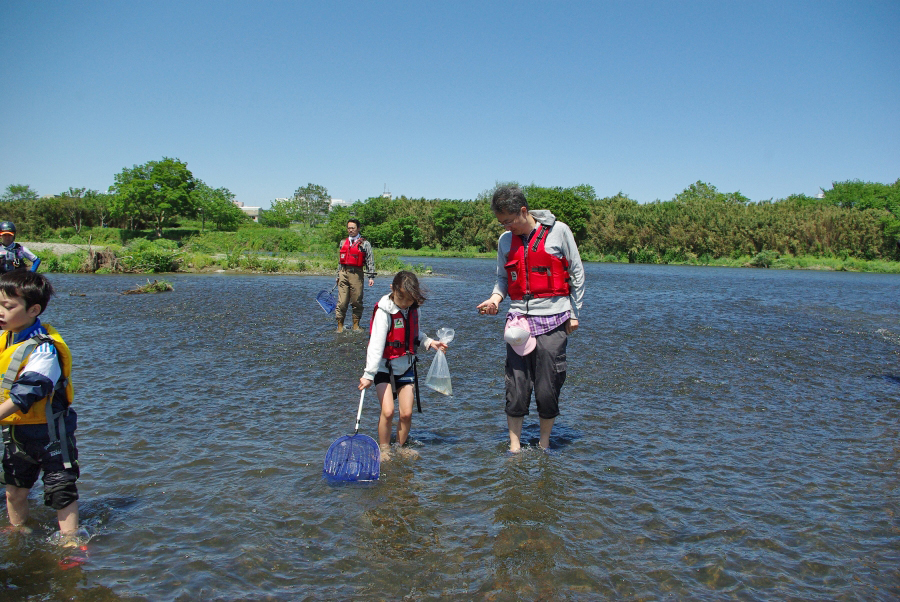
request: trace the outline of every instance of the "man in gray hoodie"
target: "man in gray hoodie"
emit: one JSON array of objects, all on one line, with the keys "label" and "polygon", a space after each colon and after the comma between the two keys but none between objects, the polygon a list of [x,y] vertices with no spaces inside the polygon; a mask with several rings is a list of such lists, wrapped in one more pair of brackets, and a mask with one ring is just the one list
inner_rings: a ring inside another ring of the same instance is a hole
[{"label": "man in gray hoodie", "polygon": [[496,282],[491,296],[476,307],[481,314],[496,315],[501,302],[508,296],[511,300],[505,327],[506,352],[506,406],[511,452],[518,452],[521,447],[520,439],[524,416],[528,414],[533,389],[540,420],[540,447],[549,448],[551,431],[557,414],[560,391],[566,377],[566,353],[567,337],[578,328],[584,292],[584,270],[572,232],[566,224],[557,220],[551,212],[542,210],[529,211],[524,193],[519,187],[499,187],[492,197],[491,208],[498,220],[507,229],[498,240]]}]

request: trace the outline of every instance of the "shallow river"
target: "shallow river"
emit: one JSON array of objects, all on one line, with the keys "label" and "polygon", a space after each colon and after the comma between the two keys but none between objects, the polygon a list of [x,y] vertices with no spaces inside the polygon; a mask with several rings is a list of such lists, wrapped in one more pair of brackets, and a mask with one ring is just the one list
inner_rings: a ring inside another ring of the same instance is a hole
[{"label": "shallow river", "polygon": [[[120,295],[145,277],[52,275],[58,293],[44,317],[63,332],[74,353],[81,462],[82,522],[93,535],[77,566],[47,540],[54,530],[54,515],[40,503],[40,485],[31,495],[33,535],[0,534],[0,598],[108,600],[406,600],[787,599],[890,600],[900,595],[900,276],[843,273],[589,264],[587,298],[580,329],[569,341],[568,376],[549,454],[534,448],[509,456],[503,404],[502,319],[477,315],[475,305],[489,295],[493,260],[425,260],[440,275],[423,279],[431,294],[421,313],[426,332],[448,325],[457,332],[447,356],[453,379],[452,398],[422,388],[424,412],[413,417],[412,438],[421,457],[388,462],[375,485],[334,487],[322,479],[322,462],[330,442],[353,430],[366,335],[333,333],[334,324],[314,302],[316,292],[331,285],[328,277],[167,275],[176,291],[157,295]],[[373,394],[368,394],[360,432],[376,436],[378,409]],[[365,322],[390,280],[381,277],[367,294]],[[525,419],[524,439],[537,444],[536,412]]]}]

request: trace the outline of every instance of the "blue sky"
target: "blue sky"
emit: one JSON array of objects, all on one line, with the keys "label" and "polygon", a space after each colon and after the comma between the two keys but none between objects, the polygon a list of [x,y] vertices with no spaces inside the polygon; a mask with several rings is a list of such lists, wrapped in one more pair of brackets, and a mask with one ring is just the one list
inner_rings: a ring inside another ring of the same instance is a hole
[{"label": "blue sky", "polygon": [[0,1],[0,72],[5,89],[0,98],[0,187],[26,183],[42,194],[55,194],[76,186],[106,191],[122,168],[169,156],[184,160],[195,176],[214,187],[226,186],[248,205],[264,206],[308,183],[324,185],[333,197],[351,201],[380,195],[386,186],[396,196],[471,199],[503,180],[547,186],[593,185],[600,197],[622,192],[639,201],[668,200],[698,179],[757,200],[816,193],[836,180],[859,179],[889,183],[900,177],[900,11],[899,1],[531,2],[368,2],[191,1]]}]

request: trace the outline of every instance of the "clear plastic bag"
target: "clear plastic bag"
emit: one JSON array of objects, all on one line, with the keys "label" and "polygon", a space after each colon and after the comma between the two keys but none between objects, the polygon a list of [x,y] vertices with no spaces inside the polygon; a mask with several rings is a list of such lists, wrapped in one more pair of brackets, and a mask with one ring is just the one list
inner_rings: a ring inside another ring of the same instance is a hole
[{"label": "clear plastic bag", "polygon": [[[434,390],[445,395],[452,395],[452,386],[448,363],[444,352],[439,350],[436,353],[428,372],[425,383],[429,387]],[[437,339],[448,345],[453,339],[456,332],[452,329],[443,327],[437,330]]]}]

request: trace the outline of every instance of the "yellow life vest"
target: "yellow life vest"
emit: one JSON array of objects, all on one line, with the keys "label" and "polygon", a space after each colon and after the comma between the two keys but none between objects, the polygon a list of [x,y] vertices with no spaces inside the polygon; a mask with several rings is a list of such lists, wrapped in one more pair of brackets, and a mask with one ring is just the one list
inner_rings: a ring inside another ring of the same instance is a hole
[{"label": "yellow life vest", "polygon": [[[9,395],[9,390],[14,382],[24,370],[29,357],[14,358],[17,350],[26,345],[31,345],[33,350],[37,342],[34,337],[13,345],[9,344],[14,334],[9,332],[4,336],[0,336],[0,375],[5,375],[0,386],[0,401],[8,399]],[[66,406],[71,405],[74,398],[74,393],[70,378],[72,365],[71,351],[56,329],[48,324],[43,324],[56,349],[60,362],[62,373],[55,395],[61,395],[60,384],[64,384]],[[47,400],[55,394],[50,395],[33,404],[29,411],[25,413],[18,411],[0,421],[0,423],[18,425],[47,424]],[[19,366],[10,365],[15,361],[19,361]],[[14,374],[9,368],[15,368]],[[31,351],[26,351],[29,356]]]}]

